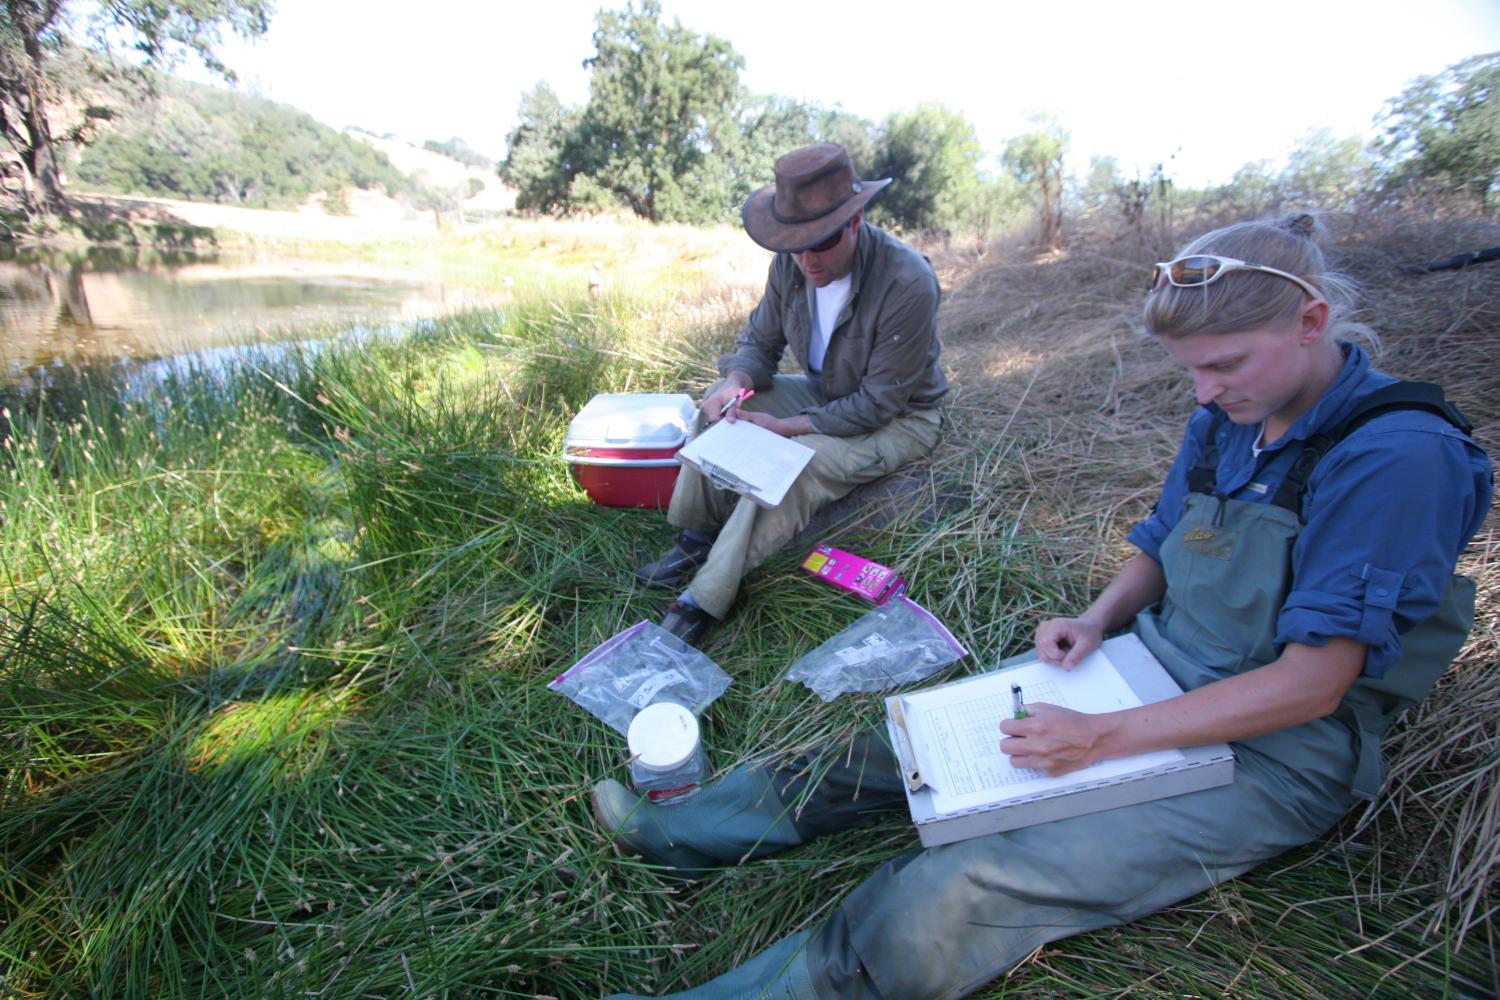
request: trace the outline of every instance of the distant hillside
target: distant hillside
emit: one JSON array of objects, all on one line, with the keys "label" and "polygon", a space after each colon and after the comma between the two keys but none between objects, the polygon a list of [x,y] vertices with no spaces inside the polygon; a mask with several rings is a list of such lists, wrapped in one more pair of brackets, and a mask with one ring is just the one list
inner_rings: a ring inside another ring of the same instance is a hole
[{"label": "distant hillside", "polygon": [[420,148],[398,138],[377,135],[360,129],[349,129],[346,133],[366,143],[385,156],[396,168],[415,182],[433,190],[459,195],[464,211],[510,211],[514,206],[514,190],[503,184],[493,167],[487,169],[475,163],[466,163],[428,147]]},{"label": "distant hillside", "polygon": [[318,197],[327,212],[343,215],[351,211],[350,195],[355,189],[385,195],[415,210],[466,208],[500,210],[510,205],[497,176],[434,153],[360,132],[340,133],[292,106],[216,87],[163,77],[157,98],[147,102],[116,101],[115,105],[126,109],[109,132],[81,151],[72,172],[79,182],[105,191],[154,195],[259,208],[292,208]]}]

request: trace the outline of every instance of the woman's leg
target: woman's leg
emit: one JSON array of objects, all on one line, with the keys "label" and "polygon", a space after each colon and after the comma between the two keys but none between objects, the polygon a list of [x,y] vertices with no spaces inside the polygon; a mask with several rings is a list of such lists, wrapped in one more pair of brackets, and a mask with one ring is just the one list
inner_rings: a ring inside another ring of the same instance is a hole
[{"label": "woman's leg", "polygon": [[835,914],[814,932],[807,959],[819,998],[941,1000],[965,996],[1016,964],[1039,945],[1084,931],[1136,920],[1247,871],[1266,860],[1323,834],[1355,801],[1347,788],[1290,784],[1281,766],[1242,752],[1235,784],[913,852],[882,867],[847,896]]},{"label": "woman's leg", "polygon": [[623,848],[687,877],[696,877],[716,868],[779,852],[823,834],[869,822],[883,812],[905,805],[897,767],[882,729],[870,729],[846,744],[772,764],[758,763],[742,765],[680,803],[657,806],[613,779],[600,782],[593,790],[592,803],[596,821]]}]

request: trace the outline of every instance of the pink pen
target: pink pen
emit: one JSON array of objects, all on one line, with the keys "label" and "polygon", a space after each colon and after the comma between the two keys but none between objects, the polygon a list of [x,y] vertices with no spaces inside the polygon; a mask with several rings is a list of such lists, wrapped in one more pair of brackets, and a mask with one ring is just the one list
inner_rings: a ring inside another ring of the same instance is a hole
[{"label": "pink pen", "polygon": [[737,394],[721,411],[721,419],[729,414],[732,409],[741,403],[755,395],[755,390],[751,389],[741,389]]}]

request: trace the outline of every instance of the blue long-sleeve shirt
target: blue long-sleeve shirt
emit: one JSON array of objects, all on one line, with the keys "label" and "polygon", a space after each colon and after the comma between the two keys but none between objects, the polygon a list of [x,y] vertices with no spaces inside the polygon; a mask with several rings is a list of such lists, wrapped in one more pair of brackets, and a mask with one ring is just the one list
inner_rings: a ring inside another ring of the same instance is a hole
[{"label": "blue long-sleeve shirt", "polygon": [[[1368,645],[1365,674],[1379,678],[1401,654],[1400,634],[1436,611],[1460,553],[1480,527],[1490,507],[1493,486],[1490,460],[1469,438],[1443,419],[1426,411],[1402,410],[1381,415],[1355,430],[1320,461],[1309,480],[1302,508],[1303,526],[1292,552],[1292,586],[1278,617],[1276,642],[1322,646],[1332,637],[1346,637]],[[1215,493],[1246,502],[1269,502],[1302,449],[1291,446],[1337,426],[1359,399],[1396,380],[1371,368],[1368,356],[1357,345],[1345,344],[1345,364],[1332,386],[1281,437],[1256,456],[1252,449],[1261,431],[1259,425],[1221,424]],[[1194,414],[1153,513],[1131,530],[1128,540],[1159,563],[1161,545],[1180,519],[1188,489],[1188,472],[1199,460],[1214,413],[1205,407]]]}]

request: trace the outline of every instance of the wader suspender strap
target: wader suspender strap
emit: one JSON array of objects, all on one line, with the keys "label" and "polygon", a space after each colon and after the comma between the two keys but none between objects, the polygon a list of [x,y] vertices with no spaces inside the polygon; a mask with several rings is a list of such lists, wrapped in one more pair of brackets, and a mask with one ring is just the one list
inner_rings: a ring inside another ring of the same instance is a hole
[{"label": "wader suspender strap", "polygon": [[1216,407],[1206,434],[1203,451],[1198,460],[1188,473],[1188,488],[1190,492],[1212,495],[1216,494],[1217,472],[1219,453],[1217,438],[1219,432],[1228,415]]},{"label": "wader suspender strap", "polygon": [[[1358,402],[1354,411],[1341,423],[1331,430],[1310,437],[1269,502],[1300,515],[1302,500],[1312,471],[1328,451],[1353,431],[1375,417],[1396,410],[1424,410],[1438,415],[1468,435],[1472,430],[1472,425],[1455,406],[1446,400],[1442,388],[1432,383],[1413,381],[1398,381],[1375,391]],[[1210,424],[1203,454],[1187,476],[1190,491],[1213,495],[1215,491],[1218,459],[1217,434],[1227,416],[1218,410]]]}]

